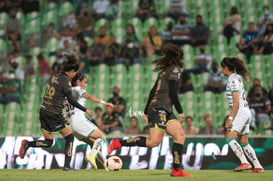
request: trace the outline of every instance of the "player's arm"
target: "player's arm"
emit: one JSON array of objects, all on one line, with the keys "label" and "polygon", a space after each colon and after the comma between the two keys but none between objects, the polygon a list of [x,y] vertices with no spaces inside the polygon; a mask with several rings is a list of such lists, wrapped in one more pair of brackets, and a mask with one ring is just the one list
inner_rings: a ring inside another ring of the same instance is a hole
[{"label": "player's arm", "polygon": [[84,112],[85,112],[90,116],[94,115],[92,114],[94,113],[90,110],[86,108],[80,104],[74,99],[72,95],[71,86],[68,85],[70,84],[64,86],[64,93],[67,98],[68,102],[75,107],[83,111]]},{"label": "player's arm", "polygon": [[101,103],[107,106],[113,107],[115,106],[111,103],[106,102],[98,98],[87,93],[86,93],[82,96],[85,98],[93,102],[100,103]]},{"label": "player's arm", "polygon": [[178,97],[178,82],[175,80],[170,80],[168,81],[169,85],[169,94],[170,98],[176,109],[178,113],[178,114],[182,114],[183,113],[183,109]]},{"label": "player's arm", "polygon": [[231,125],[233,120],[237,113],[239,108],[239,92],[237,91],[233,92],[232,91],[233,104],[232,109],[230,113],[228,118],[225,123],[225,126],[227,129],[230,128]]},{"label": "player's arm", "polygon": [[157,84],[154,84],[154,85],[150,92],[146,105],[144,110],[144,114],[147,115],[148,109],[148,107],[151,101],[155,94],[156,90]]}]

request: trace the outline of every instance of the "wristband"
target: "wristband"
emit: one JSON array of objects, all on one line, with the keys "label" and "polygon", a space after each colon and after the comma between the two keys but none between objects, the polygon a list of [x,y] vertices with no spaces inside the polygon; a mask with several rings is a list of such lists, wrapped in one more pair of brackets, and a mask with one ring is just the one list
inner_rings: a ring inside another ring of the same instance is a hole
[{"label": "wristband", "polygon": [[101,104],[105,104],[106,102],[102,100],[100,100],[100,101]]},{"label": "wristband", "polygon": [[228,119],[233,120],[233,117],[231,116],[229,116]]}]

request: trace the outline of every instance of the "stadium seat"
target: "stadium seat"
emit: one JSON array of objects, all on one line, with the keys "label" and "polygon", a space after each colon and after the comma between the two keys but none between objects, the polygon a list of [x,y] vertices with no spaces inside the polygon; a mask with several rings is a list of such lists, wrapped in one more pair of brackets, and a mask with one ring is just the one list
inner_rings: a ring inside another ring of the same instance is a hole
[{"label": "stadium seat", "polygon": [[70,12],[74,11],[74,6],[69,2],[64,2],[64,3],[60,5],[59,14],[59,16],[63,17],[68,15]]}]

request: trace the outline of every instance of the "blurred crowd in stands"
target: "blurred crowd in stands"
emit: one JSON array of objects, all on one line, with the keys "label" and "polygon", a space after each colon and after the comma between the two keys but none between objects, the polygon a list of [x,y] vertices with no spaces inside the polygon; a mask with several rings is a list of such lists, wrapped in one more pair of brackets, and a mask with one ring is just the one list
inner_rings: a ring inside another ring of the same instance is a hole
[{"label": "blurred crowd in stands", "polygon": [[[51,24],[48,28],[45,36],[59,40],[59,49],[41,53],[34,57],[22,50],[21,43],[23,24],[17,16],[19,11],[26,15],[32,12],[41,12],[39,0],[1,0],[0,5],[0,13],[5,12],[10,14],[6,28],[6,34],[10,40],[7,59],[0,62],[0,103],[6,105],[11,102],[23,102],[24,78],[31,76],[40,76],[45,85],[52,74],[60,72],[64,61],[63,53],[76,54],[81,61],[80,72],[89,73],[89,68],[104,64],[111,66],[118,64],[124,64],[128,72],[132,64],[142,64],[145,57],[160,56],[160,50],[163,45],[168,42],[181,46],[188,45],[192,46],[194,50],[194,66],[183,71],[181,85],[178,92],[184,94],[189,91],[194,91],[194,86],[191,80],[192,75],[208,73],[208,80],[202,90],[219,94],[225,91],[226,80],[221,73],[218,63],[214,59],[207,46],[209,42],[211,29],[200,14],[192,15],[185,5],[185,0],[171,0],[168,8],[163,17],[157,11],[154,0],[138,0],[135,16],[142,24],[152,18],[156,20],[164,18],[169,20],[166,24],[163,31],[159,32],[156,24],[151,24],[144,35],[140,37],[134,24],[128,21],[120,38],[113,30],[119,15],[118,0],[93,0],[91,6],[88,0],[67,1],[75,5],[75,9],[66,16],[62,18],[59,24]],[[273,14],[268,5],[264,5],[261,16],[258,22],[249,22],[246,31],[241,30],[241,22],[244,17],[240,17],[240,11],[236,6],[230,8],[230,14],[224,19],[222,33],[226,38],[228,46],[235,36],[241,36],[235,48],[244,54],[248,63],[251,63],[251,55],[256,54],[263,54],[267,55],[273,53]],[[117,106],[113,109],[109,107],[103,108],[99,107],[95,108],[95,116],[91,119],[107,134],[119,135],[124,134],[142,134],[147,133],[147,129],[139,131],[138,122],[138,117],[129,117],[129,127],[124,131],[123,126],[126,109],[126,100],[122,97],[118,86],[112,89],[113,96],[108,100]],[[247,98],[253,114],[252,126],[253,130],[257,129],[257,125],[269,120],[273,109],[273,89],[267,90],[263,88],[259,79],[253,79],[253,86],[249,91]],[[213,117],[208,112],[204,116],[204,127],[194,128],[194,116],[187,116],[185,120],[185,129],[187,134],[224,134],[224,128],[213,128]],[[20,69],[17,56],[24,56],[24,65]],[[46,2],[60,4],[66,2],[65,0],[50,0]],[[104,19],[108,21],[97,28],[96,23]],[[51,65],[48,58],[53,56],[57,57]]]}]

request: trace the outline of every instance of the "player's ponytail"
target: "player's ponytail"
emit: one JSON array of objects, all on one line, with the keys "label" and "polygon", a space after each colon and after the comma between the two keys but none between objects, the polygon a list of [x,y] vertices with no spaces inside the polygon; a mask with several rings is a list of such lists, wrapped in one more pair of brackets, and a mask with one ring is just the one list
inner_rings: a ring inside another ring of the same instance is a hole
[{"label": "player's ponytail", "polygon": [[166,43],[162,48],[161,51],[164,55],[164,57],[158,59],[153,61],[152,63],[155,64],[155,68],[154,71],[159,71],[163,70],[168,67],[174,65],[176,65],[180,67],[181,69],[183,66],[183,56],[184,56],[183,52],[179,46],[170,43]]},{"label": "player's ponytail", "polygon": [[234,72],[240,75],[246,80],[248,81],[251,74],[248,69],[247,69],[245,65],[244,60],[238,57],[226,57],[221,61],[221,65],[222,67],[226,67],[230,70],[228,71]]}]

